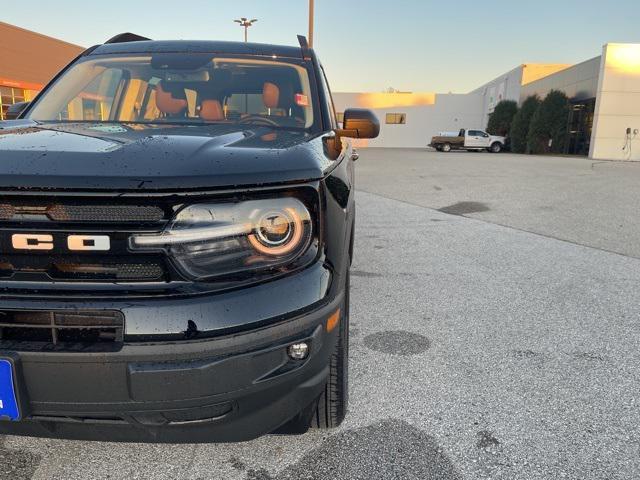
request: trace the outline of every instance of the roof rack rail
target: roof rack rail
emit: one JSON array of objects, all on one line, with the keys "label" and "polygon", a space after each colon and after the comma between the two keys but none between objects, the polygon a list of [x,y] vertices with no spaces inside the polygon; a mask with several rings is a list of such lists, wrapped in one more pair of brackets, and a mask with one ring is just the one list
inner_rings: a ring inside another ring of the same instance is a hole
[{"label": "roof rack rail", "polygon": [[151,39],[133,33],[128,32],[122,33],[115,36],[106,41],[105,44],[123,43],[139,41],[147,41]]},{"label": "roof rack rail", "polygon": [[311,60],[312,57],[311,54],[307,39],[306,37],[302,35],[298,35],[297,38],[302,51],[303,60]]}]

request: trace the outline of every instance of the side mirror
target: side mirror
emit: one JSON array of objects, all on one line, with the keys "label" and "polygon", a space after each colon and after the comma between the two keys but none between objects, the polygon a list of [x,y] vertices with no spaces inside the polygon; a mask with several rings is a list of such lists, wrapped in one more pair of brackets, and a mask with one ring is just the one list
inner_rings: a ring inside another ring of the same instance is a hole
[{"label": "side mirror", "polygon": [[380,129],[380,124],[378,119],[374,113],[367,109],[357,109],[353,108],[345,110],[343,121],[343,129],[337,131],[338,135],[351,138],[368,139],[375,138],[379,135]]},{"label": "side mirror", "polygon": [[17,119],[22,112],[26,109],[30,102],[20,102],[10,105],[6,112],[5,117],[6,120],[13,120]]}]

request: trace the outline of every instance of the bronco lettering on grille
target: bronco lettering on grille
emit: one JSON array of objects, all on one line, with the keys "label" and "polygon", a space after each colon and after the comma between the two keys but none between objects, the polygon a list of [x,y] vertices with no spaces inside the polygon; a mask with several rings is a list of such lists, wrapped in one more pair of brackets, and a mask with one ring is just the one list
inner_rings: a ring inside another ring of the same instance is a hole
[{"label": "bronco lettering on grille", "polygon": [[[109,251],[111,247],[109,237],[102,235],[69,235],[67,238],[67,248],[71,251]],[[12,245],[15,250],[34,250],[49,251],[54,249],[54,239],[52,235],[46,234],[12,234]]]}]

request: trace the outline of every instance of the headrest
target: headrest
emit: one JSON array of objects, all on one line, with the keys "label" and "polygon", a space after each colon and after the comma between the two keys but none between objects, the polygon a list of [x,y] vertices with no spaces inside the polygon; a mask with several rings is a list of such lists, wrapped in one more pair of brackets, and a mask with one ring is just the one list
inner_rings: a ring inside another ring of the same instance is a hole
[{"label": "headrest", "polygon": [[203,100],[201,106],[199,114],[202,119],[206,121],[220,121],[225,119],[223,110],[221,104],[218,100]]},{"label": "headrest", "polygon": [[280,104],[280,90],[278,86],[270,82],[265,82],[263,88],[263,102],[267,108],[278,108]]},{"label": "headrest", "polygon": [[[170,91],[165,91],[161,83],[158,83],[156,87],[156,92],[155,99],[157,108],[164,114],[175,115],[182,113],[187,108],[188,104],[183,89],[182,92],[182,98],[175,98],[173,93]],[[180,94],[178,91],[176,95]]]}]

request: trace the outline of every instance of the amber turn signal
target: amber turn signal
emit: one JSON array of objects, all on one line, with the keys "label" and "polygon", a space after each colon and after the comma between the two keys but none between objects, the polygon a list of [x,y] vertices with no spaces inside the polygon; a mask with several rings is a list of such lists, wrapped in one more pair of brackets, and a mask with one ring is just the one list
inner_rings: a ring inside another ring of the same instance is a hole
[{"label": "amber turn signal", "polygon": [[334,330],[339,323],[340,317],[340,309],[338,309],[328,318],[327,323],[327,327],[326,325],[327,332],[330,332]]}]

